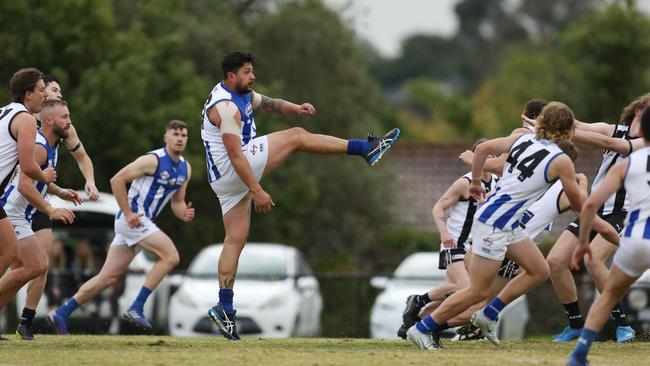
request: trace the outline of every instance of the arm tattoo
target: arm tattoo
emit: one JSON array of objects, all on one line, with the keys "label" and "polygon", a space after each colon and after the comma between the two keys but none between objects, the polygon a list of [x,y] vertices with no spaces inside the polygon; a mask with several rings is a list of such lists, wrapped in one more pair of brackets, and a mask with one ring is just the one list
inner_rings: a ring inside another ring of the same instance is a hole
[{"label": "arm tattoo", "polygon": [[264,111],[266,112],[281,113],[282,111],[282,105],[284,104],[284,100],[280,99],[275,99],[267,97],[268,96],[261,95],[262,99],[260,104],[260,108]]}]

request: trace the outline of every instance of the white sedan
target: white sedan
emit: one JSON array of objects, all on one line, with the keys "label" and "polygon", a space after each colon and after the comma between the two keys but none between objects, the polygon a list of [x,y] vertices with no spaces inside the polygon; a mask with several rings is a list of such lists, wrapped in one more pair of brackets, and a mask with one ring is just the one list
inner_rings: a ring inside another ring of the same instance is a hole
[{"label": "white sedan", "polygon": [[[234,307],[237,311],[236,321],[238,333],[242,336],[281,338],[296,336],[303,337],[311,337],[320,335],[320,319],[323,303],[319,288],[319,284],[301,253],[295,248],[286,245],[259,243],[247,243],[243,250],[238,264],[237,277],[234,288]],[[194,258],[180,287],[170,300],[169,313],[169,326],[170,334],[176,336],[198,336],[218,334],[216,328],[208,317],[207,312],[218,300],[217,263],[223,244],[207,246]]]},{"label": "white sedan", "polygon": [[[392,278],[382,277],[375,277],[371,279],[371,286],[384,289],[378,296],[372,308],[370,318],[370,332],[371,338],[386,339],[398,339],[397,332],[402,323],[402,312],[404,308],[406,299],[411,294],[422,294],[444,281],[446,271],[438,269],[439,252],[419,252],[410,255],[402,261],[393,274]],[[499,337],[503,339],[522,339],[525,335],[525,331],[529,316],[526,298],[522,296],[504,309],[499,318]]]}]

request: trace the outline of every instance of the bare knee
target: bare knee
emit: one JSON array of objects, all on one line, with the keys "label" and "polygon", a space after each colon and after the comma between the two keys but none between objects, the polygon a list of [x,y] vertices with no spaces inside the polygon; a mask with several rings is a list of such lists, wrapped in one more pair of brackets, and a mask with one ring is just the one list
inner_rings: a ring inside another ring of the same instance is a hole
[{"label": "bare knee", "polygon": [[532,268],[526,271],[527,274],[532,277],[538,282],[542,282],[546,280],[550,277],[551,273],[551,268],[549,263],[547,262],[543,262],[543,265],[538,266],[534,268]]},{"label": "bare knee", "polygon": [[168,265],[168,266],[172,268],[177,266],[180,262],[180,258],[178,252],[174,250],[173,252],[166,254],[162,260],[164,260]]},{"label": "bare knee", "polygon": [[309,134],[304,128],[298,127],[294,127],[287,130],[286,131],[289,135],[291,140],[296,147],[298,147],[302,146],[302,142],[304,137]]},{"label": "bare knee", "polygon": [[557,273],[562,271],[568,269],[568,264],[564,259],[558,258],[559,257],[549,255],[547,259],[546,258],[547,267],[547,269],[548,267],[550,272]]}]

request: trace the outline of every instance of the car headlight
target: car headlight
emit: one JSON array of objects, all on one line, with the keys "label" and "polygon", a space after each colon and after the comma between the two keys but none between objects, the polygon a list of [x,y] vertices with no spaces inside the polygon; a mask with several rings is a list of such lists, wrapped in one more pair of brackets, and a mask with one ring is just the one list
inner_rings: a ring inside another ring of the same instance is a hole
[{"label": "car headlight", "polygon": [[628,304],[629,308],[633,310],[638,311],[645,309],[648,304],[648,297],[646,291],[643,289],[632,289],[628,295]]},{"label": "car headlight", "polygon": [[191,298],[189,294],[188,294],[184,291],[179,291],[176,296],[177,301],[182,305],[185,306],[195,308],[199,306],[191,299]]},{"label": "car headlight", "polygon": [[285,294],[277,294],[260,306],[261,311],[262,310],[274,308],[284,305],[287,302],[288,298]]}]

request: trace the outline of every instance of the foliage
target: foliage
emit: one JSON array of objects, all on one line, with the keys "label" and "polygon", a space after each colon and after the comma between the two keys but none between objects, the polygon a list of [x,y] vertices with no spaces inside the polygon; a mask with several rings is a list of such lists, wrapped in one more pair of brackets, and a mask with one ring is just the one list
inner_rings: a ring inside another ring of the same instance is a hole
[{"label": "foliage", "polygon": [[[257,114],[257,123],[262,134],[298,125],[311,131],[351,138],[364,138],[367,131],[383,134],[390,116],[374,81],[370,78],[354,37],[335,13],[317,1],[211,1],[170,0],[134,1],[72,0],[50,1],[25,0],[0,4],[3,21],[0,25],[0,40],[4,50],[0,57],[0,75],[7,81],[19,67],[35,66],[60,78],[65,97],[70,102],[73,121],[94,163],[97,184],[100,190],[110,190],[108,180],[123,166],[145,152],[160,147],[165,124],[171,119],[182,119],[190,125],[190,141],[185,155],[192,164],[193,176],[187,196],[198,210],[195,222],[181,226],[169,210],[165,210],[157,222],[176,241],[185,265],[202,246],[223,240],[224,234],[217,200],[207,183],[204,151],[200,138],[200,111],[210,88],[221,79],[220,62],[224,55],[236,50],[250,50],[258,56],[256,89],[268,95],[298,102],[310,101],[319,109],[315,118],[283,118]],[[380,168],[369,169],[361,158],[296,156],[262,183],[278,205],[271,214],[259,217],[254,214],[250,240],[289,243],[306,250],[309,256],[324,264],[336,262],[327,258],[345,259],[335,269],[354,270],[367,262],[358,256],[371,246],[384,229],[372,223],[387,221],[386,208],[382,203],[386,174]],[[70,155],[62,153],[58,170],[61,184],[80,188],[84,181]],[[7,101],[9,95],[2,89],[0,96]]]}]

